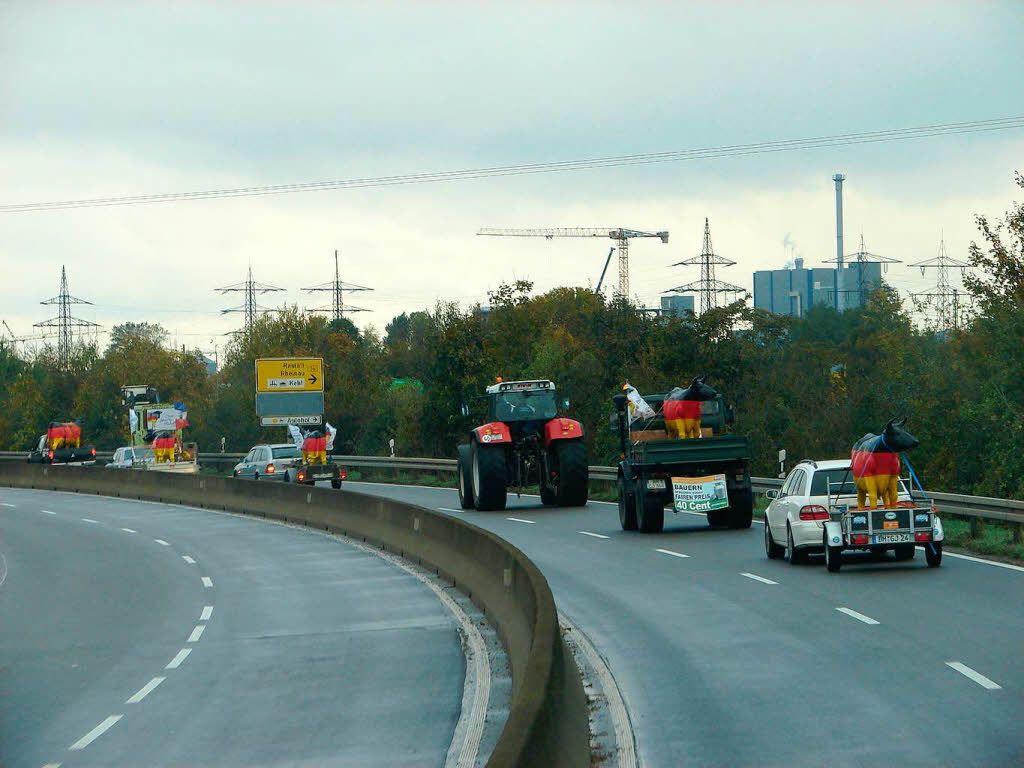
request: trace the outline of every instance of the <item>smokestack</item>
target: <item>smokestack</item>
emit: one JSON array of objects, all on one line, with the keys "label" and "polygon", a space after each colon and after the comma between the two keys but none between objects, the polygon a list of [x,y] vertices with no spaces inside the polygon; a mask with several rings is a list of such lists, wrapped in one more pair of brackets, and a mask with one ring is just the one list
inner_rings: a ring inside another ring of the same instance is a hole
[{"label": "smokestack", "polygon": [[837,260],[837,270],[842,270],[843,266],[843,215],[842,192],[842,184],[845,179],[844,175],[837,173],[832,177],[835,183],[836,213]]}]

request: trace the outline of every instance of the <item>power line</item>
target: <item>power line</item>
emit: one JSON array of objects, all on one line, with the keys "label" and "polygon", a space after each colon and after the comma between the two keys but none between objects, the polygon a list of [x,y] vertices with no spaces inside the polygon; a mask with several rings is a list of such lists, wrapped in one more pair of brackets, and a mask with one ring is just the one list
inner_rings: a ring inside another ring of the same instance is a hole
[{"label": "power line", "polygon": [[330,291],[332,295],[332,305],[328,307],[323,307],[308,309],[307,312],[329,312],[333,321],[341,320],[346,312],[365,312],[370,310],[361,307],[345,306],[344,299],[344,292],[362,292],[375,290],[371,288],[341,281],[339,270],[339,257],[338,250],[334,251],[335,270],[334,280],[304,289],[308,293]]},{"label": "power line", "polygon": [[257,315],[273,310],[257,305],[255,297],[257,293],[279,292],[285,289],[257,282],[252,278],[252,270],[250,264],[246,280],[232,285],[214,289],[222,294],[233,292],[244,292],[244,304],[239,307],[221,310],[221,314],[238,313],[244,313],[244,332],[249,333],[255,323]]},{"label": "power line", "polygon": [[49,338],[56,334],[58,341],[58,358],[61,369],[67,371],[70,367],[70,360],[73,347],[73,328],[82,328],[95,330],[101,328],[98,324],[72,316],[70,312],[70,304],[91,305],[92,302],[70,295],[67,280],[65,268],[62,264],[60,291],[58,296],[39,302],[44,305],[58,305],[58,316],[32,325],[36,328],[56,328],[55,332],[44,331],[38,338]]},{"label": "power line", "polygon": [[1011,117],[832,135],[799,139],[765,141],[756,143],[561,161],[475,168],[458,170],[285,184],[202,190],[176,193],[154,194],[0,205],[0,213],[9,213],[142,204],[191,200],[286,194],[300,192],[404,185],[507,176],[513,176],[695,160],[893,141],[1024,128],[1024,115]]}]

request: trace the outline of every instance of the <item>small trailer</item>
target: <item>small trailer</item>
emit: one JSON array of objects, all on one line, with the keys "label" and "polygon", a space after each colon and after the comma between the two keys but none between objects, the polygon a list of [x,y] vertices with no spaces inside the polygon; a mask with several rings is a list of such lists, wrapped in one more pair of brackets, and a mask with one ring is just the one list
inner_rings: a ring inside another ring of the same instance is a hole
[{"label": "small trailer", "polygon": [[[911,483],[918,480],[911,470],[911,479],[899,481],[901,486],[910,489],[909,499],[898,500],[896,506],[871,508],[865,507],[852,507],[848,504],[839,503],[839,495],[848,484],[846,480],[837,484],[836,503],[830,503],[829,518],[823,525],[823,542],[827,571],[839,572],[842,564],[841,555],[844,550],[865,550],[881,553],[892,550],[897,560],[909,560],[914,558],[917,545],[924,548],[927,565],[935,568],[941,564],[944,535],[942,524],[936,509],[918,482],[916,491]],[[831,500],[833,484],[829,482],[829,496]]]}]

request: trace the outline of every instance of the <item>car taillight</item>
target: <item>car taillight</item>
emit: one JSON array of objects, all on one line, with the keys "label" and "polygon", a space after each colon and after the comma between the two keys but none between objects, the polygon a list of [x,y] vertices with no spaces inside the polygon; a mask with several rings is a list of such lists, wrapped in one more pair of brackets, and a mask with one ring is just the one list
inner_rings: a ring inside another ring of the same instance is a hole
[{"label": "car taillight", "polygon": [[275,473],[275,466],[272,464],[268,464],[265,470],[267,474],[271,474]]},{"label": "car taillight", "polygon": [[869,539],[868,535],[863,534],[859,535],[853,535],[851,538],[851,544],[857,545],[868,544]]},{"label": "car taillight", "polygon": [[825,520],[829,519],[829,513],[825,508],[819,505],[806,505],[801,508],[799,514],[799,518],[804,521]]},{"label": "car taillight", "polygon": [[915,541],[931,541],[932,536],[930,531],[919,531],[915,533]]}]

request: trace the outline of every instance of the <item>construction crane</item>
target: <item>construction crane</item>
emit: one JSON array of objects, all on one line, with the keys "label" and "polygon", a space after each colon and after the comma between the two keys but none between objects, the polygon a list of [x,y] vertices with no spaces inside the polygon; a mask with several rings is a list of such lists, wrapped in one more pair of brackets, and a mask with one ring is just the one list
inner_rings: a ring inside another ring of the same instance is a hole
[{"label": "construction crane", "polygon": [[618,264],[618,295],[625,297],[629,296],[629,277],[628,254],[629,240],[636,238],[659,238],[662,243],[668,243],[669,231],[647,232],[624,228],[550,228],[528,229],[505,229],[485,228],[478,231],[477,235],[488,236],[542,237],[549,239],[557,237],[600,237],[609,238],[616,241],[619,255]]}]

